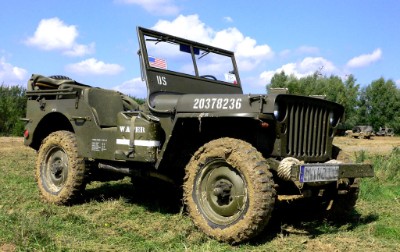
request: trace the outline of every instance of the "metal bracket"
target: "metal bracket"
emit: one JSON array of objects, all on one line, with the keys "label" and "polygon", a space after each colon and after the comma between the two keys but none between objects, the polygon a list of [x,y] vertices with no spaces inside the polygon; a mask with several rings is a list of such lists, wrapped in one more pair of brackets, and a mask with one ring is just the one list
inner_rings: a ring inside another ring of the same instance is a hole
[{"label": "metal bracket", "polygon": [[129,152],[127,153],[127,157],[133,156],[135,152],[135,147],[134,143],[135,139],[135,131],[136,131],[135,127],[135,123],[137,116],[133,116],[131,117],[130,128],[130,135]]},{"label": "metal bracket", "polygon": [[40,109],[44,111],[45,109],[46,104],[46,100],[44,97],[39,100]]}]

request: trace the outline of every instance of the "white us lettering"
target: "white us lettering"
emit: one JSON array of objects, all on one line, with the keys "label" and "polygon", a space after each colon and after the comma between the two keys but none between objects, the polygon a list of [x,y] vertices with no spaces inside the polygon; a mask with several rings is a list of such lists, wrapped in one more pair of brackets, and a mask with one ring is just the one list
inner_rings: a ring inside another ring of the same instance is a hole
[{"label": "white us lettering", "polygon": [[167,85],[167,81],[165,76],[157,76],[159,75],[156,76],[158,85],[168,86]]}]

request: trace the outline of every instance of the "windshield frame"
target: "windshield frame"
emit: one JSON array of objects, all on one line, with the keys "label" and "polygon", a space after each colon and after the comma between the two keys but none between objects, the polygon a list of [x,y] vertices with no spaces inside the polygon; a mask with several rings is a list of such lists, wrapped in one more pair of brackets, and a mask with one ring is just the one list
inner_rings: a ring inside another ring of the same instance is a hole
[{"label": "windshield frame", "polygon": [[[235,58],[233,52],[219,48],[204,44],[167,34],[155,31],[140,27],[138,27],[138,36],[141,50],[140,54],[143,71],[147,72],[150,70],[162,72],[166,72],[177,75],[185,75],[186,77],[195,78],[206,79],[209,81],[216,82],[227,85],[232,85],[241,87],[241,83]],[[193,72],[187,73],[180,71],[168,69],[158,68],[150,65],[149,58],[153,56],[149,51],[148,43],[149,39],[156,41],[155,44],[163,42],[182,47],[182,46],[187,47],[185,51],[179,50],[182,52],[190,54],[191,58],[191,63],[193,67]],[[206,74],[202,75],[199,63],[202,59],[209,55],[213,55],[225,60],[227,63],[229,58],[229,68],[233,68],[225,73],[230,74],[233,79],[233,82],[226,81],[227,77],[218,79],[208,78],[206,77],[212,75]]]}]

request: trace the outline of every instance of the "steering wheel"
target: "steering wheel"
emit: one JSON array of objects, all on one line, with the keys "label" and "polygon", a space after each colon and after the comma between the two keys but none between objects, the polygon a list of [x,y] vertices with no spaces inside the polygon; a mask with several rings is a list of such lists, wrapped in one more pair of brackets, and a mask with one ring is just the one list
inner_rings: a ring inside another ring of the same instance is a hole
[{"label": "steering wheel", "polygon": [[203,75],[199,76],[202,78],[206,78],[210,79],[217,80],[217,78],[215,76],[211,75]]}]

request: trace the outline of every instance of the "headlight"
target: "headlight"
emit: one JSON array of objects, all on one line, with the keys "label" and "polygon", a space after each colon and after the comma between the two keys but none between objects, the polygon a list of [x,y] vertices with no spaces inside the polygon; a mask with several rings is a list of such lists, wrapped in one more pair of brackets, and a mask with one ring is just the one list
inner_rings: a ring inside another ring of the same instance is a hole
[{"label": "headlight", "polygon": [[333,111],[331,111],[329,115],[329,120],[330,124],[332,127],[336,127],[340,121],[340,119],[341,119],[339,115]]},{"label": "headlight", "polygon": [[285,119],[287,111],[286,105],[284,104],[278,104],[276,103],[274,107],[274,115],[277,121],[281,122]]}]

